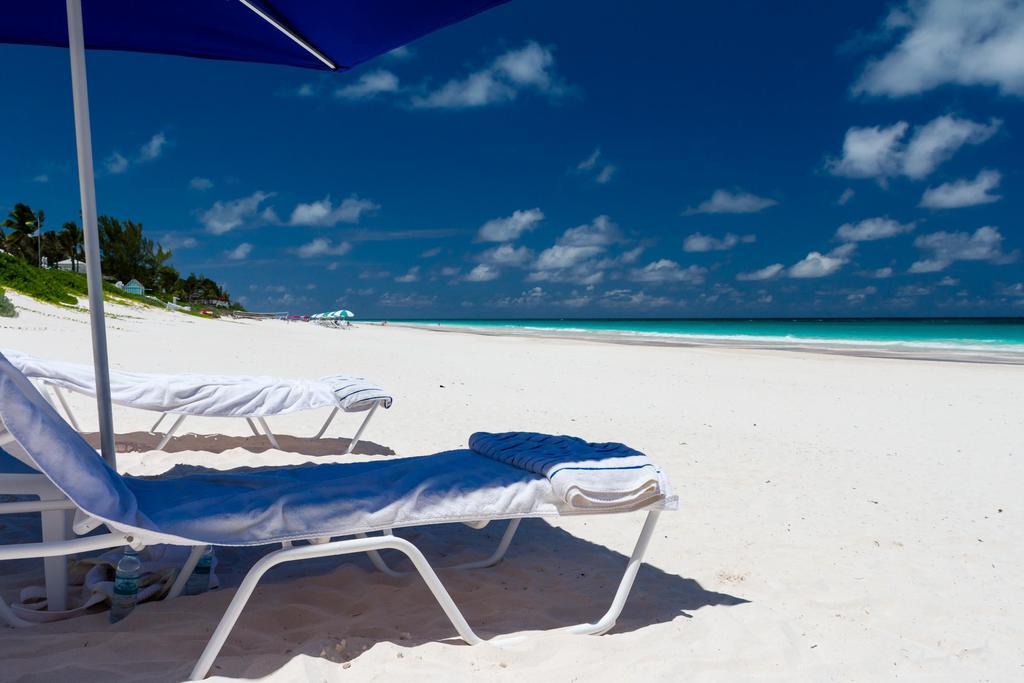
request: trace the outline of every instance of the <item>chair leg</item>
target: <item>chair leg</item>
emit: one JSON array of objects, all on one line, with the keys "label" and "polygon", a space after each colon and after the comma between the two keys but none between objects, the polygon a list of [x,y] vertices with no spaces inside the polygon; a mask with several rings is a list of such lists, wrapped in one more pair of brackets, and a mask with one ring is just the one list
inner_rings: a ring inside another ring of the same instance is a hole
[{"label": "chair leg", "polygon": [[471,644],[483,642],[472,630],[426,559],[416,547],[404,539],[392,536],[351,539],[316,545],[297,546],[272,552],[258,561],[246,575],[190,675],[190,680],[199,680],[206,676],[259,581],[270,568],[282,563],[299,560],[342,555],[381,549],[393,549],[403,553],[410,559],[462,639]]},{"label": "chair leg", "polygon": [[[449,619],[458,634],[467,644],[474,645],[484,642],[471,628],[421,551],[408,541],[392,535],[379,537],[364,537],[321,544],[292,547],[272,552],[257,562],[246,575],[190,675],[190,680],[198,680],[206,676],[260,579],[271,568],[284,562],[390,549],[396,550],[407,556]],[[613,627],[624,606],[647,548],[659,515],[659,511],[649,511],[609,610],[597,621],[589,624],[581,624],[555,630],[577,634],[603,634]],[[523,640],[523,636],[498,636],[487,641],[499,645],[512,644]]]},{"label": "chair leg", "polygon": [[47,385],[51,392],[58,400],[65,412],[71,425],[77,432],[81,433],[82,430],[61,389],[59,386],[52,384],[47,384]]},{"label": "chair leg", "polygon": [[339,407],[334,407],[331,412],[321,428],[313,437],[313,439],[318,439],[322,437],[335,417],[339,411]]},{"label": "chair leg", "polygon": [[275,449],[280,450],[280,447],[274,435],[271,431],[264,417],[256,417],[257,420],[264,431],[271,445]]},{"label": "chair leg", "polygon": [[22,619],[16,615],[2,598],[0,598],[0,622],[8,623],[6,624],[13,628],[22,628],[35,625],[34,623]]},{"label": "chair leg", "polygon": [[661,512],[653,510],[649,512],[609,609],[598,621],[590,624],[580,624],[564,629],[571,633],[589,635],[600,635],[613,628],[625,604],[645,554],[658,519]]},{"label": "chair leg", "polygon": [[[519,527],[521,520],[513,517],[509,522],[497,547],[491,555],[484,559],[438,568],[448,570],[466,570],[491,567],[500,563],[507,551]],[[373,566],[381,572],[393,577],[408,576],[411,572],[393,569],[378,551],[368,551],[367,553]],[[367,538],[367,534],[355,534],[359,538]],[[385,534],[391,534],[387,530]]]},{"label": "chair leg", "polygon": [[501,562],[509,547],[515,534],[519,527],[521,520],[520,518],[512,518],[509,522],[503,535],[494,553],[489,557],[482,560],[464,563],[448,567],[450,569],[464,569],[462,570],[481,568],[486,568],[494,566]]},{"label": "chair leg", "polygon": [[171,599],[179,597],[205,550],[207,546],[199,545],[192,548],[189,556],[179,571],[172,586],[167,595],[167,599]]},{"label": "chair leg", "polygon": [[367,415],[351,441],[345,453],[348,454],[352,452],[358,443],[362,435],[373,415],[381,403],[378,401],[370,408]]},{"label": "chair leg", "polygon": [[[68,572],[67,565],[67,557],[44,557],[44,575],[48,610],[62,611],[67,609]],[[47,543],[66,541],[71,539],[67,509],[41,511],[42,540]]]},{"label": "chair leg", "polygon": [[151,427],[150,431],[154,433],[156,432],[159,426],[166,417],[168,413],[161,413],[156,423]]},{"label": "chair leg", "polygon": [[176,420],[172,424],[171,428],[166,433],[155,449],[159,451],[163,450],[174,435],[184,420],[187,416],[183,414],[178,416]]}]

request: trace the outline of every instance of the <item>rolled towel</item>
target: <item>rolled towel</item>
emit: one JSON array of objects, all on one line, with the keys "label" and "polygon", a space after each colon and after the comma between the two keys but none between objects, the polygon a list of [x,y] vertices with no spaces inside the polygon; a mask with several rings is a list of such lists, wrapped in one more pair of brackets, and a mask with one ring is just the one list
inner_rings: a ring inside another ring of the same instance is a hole
[{"label": "rolled towel", "polygon": [[478,432],[470,436],[469,447],[478,454],[548,478],[556,494],[574,509],[621,511],[646,507],[661,501],[665,507],[675,507],[676,500],[662,471],[644,454],[620,443],[589,443],[577,437],[549,435],[525,432],[492,433]]}]

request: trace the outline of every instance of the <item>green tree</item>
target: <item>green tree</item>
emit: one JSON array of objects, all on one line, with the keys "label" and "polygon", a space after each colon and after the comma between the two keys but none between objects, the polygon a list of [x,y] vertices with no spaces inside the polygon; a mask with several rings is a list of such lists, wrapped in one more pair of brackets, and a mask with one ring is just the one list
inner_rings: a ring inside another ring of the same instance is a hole
[{"label": "green tree", "polygon": [[58,237],[61,247],[63,256],[72,260],[72,266],[74,271],[79,271],[78,264],[83,260],[83,232],[76,222],[69,221],[64,223]]},{"label": "green tree", "polygon": [[27,204],[17,203],[4,221],[3,226],[11,231],[6,237],[4,243],[7,252],[34,264],[38,263],[38,252],[33,234],[43,225],[45,218],[45,213],[41,209],[37,214]]},{"label": "green tree", "polygon": [[50,269],[56,267],[56,264],[65,257],[65,251],[60,239],[59,233],[55,231],[44,232],[38,242],[41,246],[41,255]]}]

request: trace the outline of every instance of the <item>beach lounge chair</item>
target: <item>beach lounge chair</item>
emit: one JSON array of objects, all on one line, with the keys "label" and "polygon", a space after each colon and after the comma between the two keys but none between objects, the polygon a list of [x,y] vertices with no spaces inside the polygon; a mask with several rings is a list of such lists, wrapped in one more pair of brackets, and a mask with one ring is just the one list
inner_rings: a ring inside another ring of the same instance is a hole
[{"label": "beach lounge chair", "polygon": [[[339,412],[353,413],[366,411],[366,415],[349,444],[347,453],[355,448],[378,407],[390,408],[393,398],[384,390],[362,378],[339,375],[323,377],[317,380],[287,379],[262,376],[228,376],[189,374],[171,375],[110,371],[111,399],[114,404],[161,413],[160,417],[150,430],[155,432],[168,414],[177,416],[155,449],[163,450],[188,416],[241,418],[246,420],[254,435],[259,436],[258,424],[274,449],[280,447],[267,422],[268,417],[306,410],[331,408],[330,414],[313,439],[321,438]],[[41,359],[13,350],[3,350],[3,355],[25,375],[39,384],[63,409],[75,430],[83,431],[64,394],[66,390],[95,397],[94,369],[90,366]]]},{"label": "beach lounge chair", "polygon": [[[609,608],[597,621],[566,628],[578,634],[603,634],[615,624],[634,581],[660,512],[677,506],[664,474],[644,455],[620,444],[590,444],[575,438],[523,433],[472,435],[469,448],[432,455],[368,462],[297,466],[143,479],[119,475],[68,425],[18,370],[0,355],[0,418],[11,454],[45,475],[75,509],[74,531],[82,534],[105,525],[107,532],[63,541],[0,546],[0,560],[54,557],[127,545],[137,548],[161,543],[194,548],[171,592],[178,593],[207,545],[245,546],[282,545],[259,560],[246,575],[191,673],[192,679],[204,678],[262,575],[273,566],[289,561],[392,549],[408,557],[461,638],[470,645],[483,642],[466,621],[424,555],[415,545],[393,533],[393,529],[447,523],[464,523],[477,527],[494,520],[510,520],[501,544],[506,548],[521,518],[646,511],[647,517]],[[22,511],[19,503],[0,503],[0,513]]]}]

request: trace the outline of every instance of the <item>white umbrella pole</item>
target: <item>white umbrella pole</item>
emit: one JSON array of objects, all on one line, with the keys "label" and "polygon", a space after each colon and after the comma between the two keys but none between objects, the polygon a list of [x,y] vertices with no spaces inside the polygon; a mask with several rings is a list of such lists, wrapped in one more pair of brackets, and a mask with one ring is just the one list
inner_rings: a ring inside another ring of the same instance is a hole
[{"label": "white umbrella pole", "polygon": [[91,326],[101,449],[104,460],[112,467],[116,468],[105,321],[99,235],[98,230],[91,134],[86,73],[81,0],[66,0],[78,166],[84,239],[87,281]]}]

